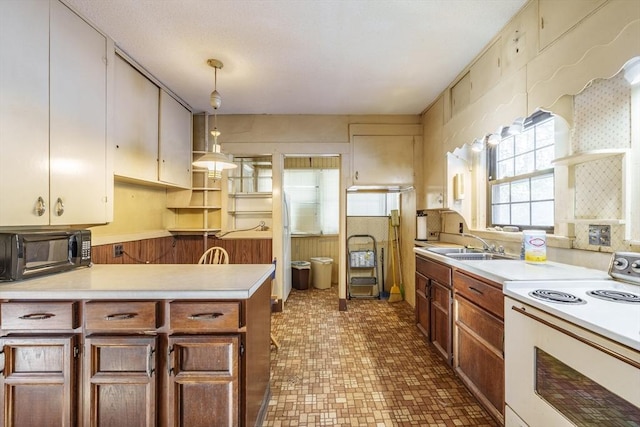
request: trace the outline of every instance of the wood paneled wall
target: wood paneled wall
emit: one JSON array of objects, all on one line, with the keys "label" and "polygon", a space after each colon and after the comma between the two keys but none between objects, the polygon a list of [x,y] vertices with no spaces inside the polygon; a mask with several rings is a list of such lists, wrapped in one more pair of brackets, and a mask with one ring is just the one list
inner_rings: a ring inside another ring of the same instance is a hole
[{"label": "wood paneled wall", "polygon": [[332,283],[337,283],[338,279],[338,275],[339,239],[338,235],[333,235],[329,236],[292,237],[291,241],[291,260],[310,261],[310,257],[328,257],[333,259],[332,268]]},{"label": "wood paneled wall", "polygon": [[[192,264],[197,262],[203,252],[203,238],[199,236],[176,236],[141,240],[137,241],[123,242],[124,255],[120,257],[113,257],[113,244],[100,245],[92,247],[92,259],[95,264],[135,264],[139,263],[160,264]],[[220,246],[226,249],[230,258],[230,263],[237,264],[267,264],[272,262],[272,239],[217,239],[209,237],[206,247]]]}]

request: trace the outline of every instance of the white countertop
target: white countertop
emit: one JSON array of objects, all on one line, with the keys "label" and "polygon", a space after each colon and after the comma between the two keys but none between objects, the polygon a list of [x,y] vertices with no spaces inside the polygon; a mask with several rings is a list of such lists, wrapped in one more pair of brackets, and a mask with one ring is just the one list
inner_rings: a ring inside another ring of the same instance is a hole
[{"label": "white countertop", "polygon": [[274,271],[273,264],[239,264],[217,265],[183,264],[136,264],[134,265],[99,265],[16,282],[0,282],[0,299],[44,299],[48,300],[75,299],[248,299]]},{"label": "white countertop", "polygon": [[548,261],[544,263],[528,263],[522,260],[456,260],[430,251],[426,248],[420,247],[414,247],[414,253],[425,256],[444,263],[456,268],[462,269],[498,283],[502,283],[507,280],[514,281],[525,280],[529,281],[550,280],[604,279],[609,279],[607,272],[603,271]]}]

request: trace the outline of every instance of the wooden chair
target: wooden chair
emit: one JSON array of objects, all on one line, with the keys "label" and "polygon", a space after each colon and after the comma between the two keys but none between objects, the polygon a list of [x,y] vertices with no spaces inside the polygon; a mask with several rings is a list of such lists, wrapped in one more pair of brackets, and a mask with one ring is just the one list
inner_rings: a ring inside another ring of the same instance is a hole
[{"label": "wooden chair", "polygon": [[203,253],[198,262],[198,264],[229,264],[229,256],[227,252],[224,248],[220,247],[212,247]]}]

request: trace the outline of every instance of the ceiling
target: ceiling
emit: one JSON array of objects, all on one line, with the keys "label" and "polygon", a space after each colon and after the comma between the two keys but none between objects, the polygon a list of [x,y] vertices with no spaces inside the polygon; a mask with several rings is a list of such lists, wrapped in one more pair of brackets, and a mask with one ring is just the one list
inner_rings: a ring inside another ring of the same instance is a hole
[{"label": "ceiling", "polygon": [[218,114],[419,114],[432,102],[524,4],[527,0],[63,0],[71,7],[115,40],[117,46],[193,108],[194,112],[213,111],[208,101],[214,84],[214,70],[205,63],[209,57],[221,60],[225,65],[218,73],[218,90],[223,98]]}]

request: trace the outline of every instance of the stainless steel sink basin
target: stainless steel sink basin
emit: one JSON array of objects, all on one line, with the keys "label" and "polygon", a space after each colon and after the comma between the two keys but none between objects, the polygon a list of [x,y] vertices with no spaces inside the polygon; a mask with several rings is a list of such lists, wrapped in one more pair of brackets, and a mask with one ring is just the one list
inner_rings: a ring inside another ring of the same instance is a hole
[{"label": "stainless steel sink basin", "polygon": [[451,247],[431,247],[426,250],[436,253],[444,255],[457,254],[470,254],[477,253],[481,254],[484,252],[480,249],[471,248]]},{"label": "stainless steel sink basin", "polygon": [[505,255],[493,253],[446,253],[445,256],[455,259],[460,260],[513,260],[516,258]]}]

